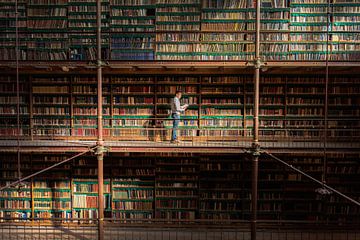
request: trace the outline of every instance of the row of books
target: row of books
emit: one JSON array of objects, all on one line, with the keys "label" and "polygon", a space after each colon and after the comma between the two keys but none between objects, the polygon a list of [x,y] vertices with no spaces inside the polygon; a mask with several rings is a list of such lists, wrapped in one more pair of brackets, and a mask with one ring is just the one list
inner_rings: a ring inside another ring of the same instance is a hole
[{"label": "row of books", "polygon": [[[113,199],[152,199],[154,196],[154,191],[150,189],[148,190],[142,190],[143,186],[133,186],[125,185],[120,187],[125,190],[114,190],[113,193]],[[138,187],[139,189],[130,189],[136,187],[137,188]],[[129,189],[125,189],[128,187]]]},{"label": "row of books", "polygon": [[51,211],[40,209],[36,209],[34,213],[34,217],[37,218],[57,218],[70,219],[72,216],[71,212],[67,211],[68,210],[63,210]]},{"label": "row of books", "polygon": [[[12,221],[16,222],[23,221],[30,218],[31,216],[31,212],[23,211],[22,212],[21,209],[18,211],[0,211],[0,222],[3,222],[7,220],[5,219],[16,219]],[[21,219],[23,220],[18,220]]]},{"label": "row of books", "polygon": [[242,209],[242,203],[239,199],[239,202],[206,202],[206,203],[201,201],[200,204],[200,211],[203,210],[209,210],[209,209],[213,211],[241,211]]},{"label": "row of books", "polygon": [[0,209],[29,209],[31,208],[30,199],[28,200],[19,200],[13,199],[15,200],[0,199]]},{"label": "row of books", "polygon": [[[189,189],[181,189],[179,183],[166,183],[170,185],[165,188],[157,188],[156,177],[141,181],[140,177],[132,178],[113,179],[112,191],[116,192],[114,183],[131,183],[127,186],[118,186],[128,191],[137,191],[132,188],[138,188],[138,191],[149,191],[145,193],[134,193],[132,198],[127,201],[121,197],[122,201],[107,197],[106,208],[112,209],[112,217],[116,219],[128,217],[132,218],[155,217],[151,214],[156,214],[156,217],[161,217],[187,219],[192,217],[213,219],[226,218],[242,219],[241,212],[248,211],[251,207],[245,204],[251,199],[247,189],[243,187],[242,179],[246,179],[249,172],[243,172],[244,176],[231,174],[234,170],[241,172],[242,165],[247,165],[246,161],[239,161],[239,157],[214,155],[209,157],[180,157],[158,158],[154,161],[147,159],[143,161],[139,157],[131,158],[126,157],[122,162],[127,165],[131,166],[131,160],[135,161],[135,163],[164,165],[172,169],[179,169],[187,164],[200,166],[196,172],[199,176],[200,184],[188,185],[196,187]],[[262,159],[263,167],[260,172],[260,179],[271,183],[269,192],[267,188],[259,192],[260,215],[263,211],[274,216],[278,214],[284,216],[292,212],[310,215],[314,214],[312,210],[319,207],[313,203],[317,200],[311,195],[297,195],[302,189],[296,191],[296,197],[291,197],[292,191],[287,190],[294,180],[297,184],[301,183],[298,174],[290,173],[277,165]],[[328,154],[329,164],[327,170],[340,176],[345,175],[358,174],[359,169],[357,165],[358,154]],[[96,209],[92,209],[92,205],[96,207],[96,198],[85,194],[75,194],[75,199],[80,203],[74,207],[72,217],[78,217],[90,218],[96,215]],[[294,153],[285,159],[292,164],[297,164],[308,171],[319,171],[324,157],[314,154],[300,156]],[[332,209],[328,211],[322,211],[323,207],[318,209],[322,215],[334,217],[340,211]],[[339,204],[339,209],[346,209],[346,206],[337,199],[331,198],[326,204]],[[62,158],[55,156],[44,158],[37,156],[32,156],[36,159],[47,159],[57,161]],[[55,214],[39,214],[34,216],[44,216],[49,217],[60,216],[65,210]],[[8,210],[0,210],[0,216],[10,217]],[[46,205],[49,201],[43,200],[38,206],[45,207],[44,212],[48,210]],[[24,219],[30,217],[18,210],[19,216]],[[356,185],[356,181],[350,181],[348,189]],[[135,210],[145,210],[152,213],[139,213]],[[89,181],[82,181],[82,184],[94,184]],[[145,185],[150,185],[149,190],[142,189]],[[78,184],[80,180],[76,179],[73,184]],[[215,180],[217,184],[212,184],[210,180]],[[160,199],[154,200],[154,192],[157,193],[155,197]],[[65,187],[71,181],[65,181]],[[314,201],[305,201],[309,197]],[[305,213],[303,209],[311,209]],[[82,208],[83,204],[90,207]],[[273,191],[274,185],[278,191]],[[40,209],[34,209],[37,214]],[[223,211],[220,216],[217,211]],[[168,174],[158,173],[163,176]],[[67,219],[72,215],[67,214]],[[219,179],[225,179],[222,183]],[[283,189],[283,185],[288,187]],[[291,201],[291,205],[286,204]],[[139,202],[147,202],[143,204]],[[25,211],[30,211],[30,208]]]},{"label": "row of books", "polygon": [[36,200],[35,198],[34,203],[34,208],[43,209],[70,209],[70,201],[55,201],[57,200],[50,201]]},{"label": "row of books", "polygon": [[[154,112],[152,108],[117,108],[117,107],[113,109],[113,115],[148,115],[153,115]],[[116,119],[115,121],[117,121]]]},{"label": "row of books", "polygon": [[[83,182],[85,183],[77,182],[74,185],[74,190],[73,188],[74,193],[78,193],[76,192],[83,193],[97,193],[98,191],[98,184],[96,183],[89,183]],[[110,192],[110,185],[105,183],[104,186],[104,192]]]},{"label": "row of books", "polygon": [[197,208],[197,201],[195,200],[180,200],[172,199],[168,199],[166,200],[156,200],[155,203],[157,208],[172,209],[176,208],[181,209],[193,209]]},{"label": "row of books", "polygon": [[36,189],[35,188],[34,194],[34,198],[70,198],[70,190],[69,192],[59,191],[53,191],[53,189],[49,189],[48,191],[36,191]]},{"label": "row of books", "polygon": [[[9,115],[14,115],[18,113],[17,108],[16,106],[4,107],[6,106],[0,106],[0,114]],[[29,111],[27,107],[20,106],[19,110],[19,114],[23,115],[25,114],[29,114]]]},{"label": "row of books", "polygon": [[150,202],[124,202],[120,201],[118,202],[113,202],[113,209],[118,210],[153,210],[153,204],[150,200]]},{"label": "row of books", "polygon": [[[252,59],[254,53],[253,46],[248,45],[246,51],[240,52],[233,51],[233,52],[190,52],[183,53],[175,52],[146,52],[142,53],[136,52],[126,52],[128,53],[112,51],[110,55],[112,60],[126,60],[130,61],[147,60],[170,60],[174,61],[187,60],[224,61],[247,61]],[[326,61],[326,52],[322,52],[316,49],[317,52],[297,52],[287,51],[288,47],[287,45],[276,45],[272,44],[266,46],[262,45],[261,47],[267,54],[263,57],[268,61],[284,61],[293,60],[312,61],[317,60],[322,61]],[[38,51],[34,52],[27,52],[21,49],[20,60],[95,60],[96,56],[96,49],[92,47],[86,48],[86,46],[83,50],[77,49],[71,50],[70,55],[66,52],[42,52]],[[338,46],[329,53],[329,61],[348,61],[358,59],[359,55],[356,50],[358,47],[354,44],[348,44],[342,46]],[[0,60],[15,60],[15,49],[1,49],[0,51]],[[282,52],[287,52],[287,54],[277,54]],[[317,47],[313,47],[314,50]]]}]

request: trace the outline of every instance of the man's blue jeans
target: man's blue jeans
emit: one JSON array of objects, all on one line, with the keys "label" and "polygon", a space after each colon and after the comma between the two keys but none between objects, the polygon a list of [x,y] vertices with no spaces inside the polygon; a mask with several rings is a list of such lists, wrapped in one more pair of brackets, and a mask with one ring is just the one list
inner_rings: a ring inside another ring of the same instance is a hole
[{"label": "man's blue jeans", "polygon": [[177,130],[179,125],[180,119],[180,115],[176,114],[172,114],[173,122],[172,137],[171,139],[172,141],[177,140]]}]

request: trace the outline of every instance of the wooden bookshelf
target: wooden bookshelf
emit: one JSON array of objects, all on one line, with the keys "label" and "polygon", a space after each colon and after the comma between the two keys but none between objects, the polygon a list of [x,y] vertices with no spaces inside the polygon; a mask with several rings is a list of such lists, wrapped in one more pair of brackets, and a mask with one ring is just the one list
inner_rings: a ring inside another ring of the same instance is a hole
[{"label": "wooden bookshelf", "polygon": [[[194,75],[143,75],[135,76],[125,75],[121,77],[114,75],[105,75],[103,87],[104,138],[110,140],[130,140],[169,141],[173,122],[169,114],[170,102],[176,90],[181,89],[184,93],[181,102],[190,104],[189,108],[181,118],[179,130],[183,140],[192,141],[200,141],[204,138],[209,141],[223,140],[232,141],[249,139],[252,135],[253,111],[253,80],[250,75]],[[20,129],[23,137],[62,139],[95,139],[97,130],[97,98],[95,77],[88,75],[58,75],[38,74],[21,76],[20,83]],[[286,139],[319,141],[324,135],[325,95],[325,77],[308,75],[269,75],[262,76],[260,87],[260,137],[264,140],[279,140]],[[328,121],[327,138],[332,141],[338,141],[346,138],[359,139],[359,119],[360,113],[355,107],[360,101],[360,84],[357,78],[349,76],[331,75],[329,80]],[[4,75],[0,84],[3,95],[0,100],[1,138],[16,137],[16,83],[13,76]]]},{"label": "wooden bookshelf", "polygon": [[198,198],[199,181],[198,176],[198,159],[193,157],[184,157],[180,158],[175,155],[175,158],[171,157],[171,154],[168,156],[156,159],[155,198],[156,196],[155,205],[155,217],[161,219],[182,219],[193,220],[197,218]]},{"label": "wooden bookshelf", "polygon": [[[104,170],[105,216],[114,220],[149,219],[181,219],[187,221],[199,219],[219,221],[224,220],[247,220],[251,212],[251,164],[247,155],[223,154],[201,154],[179,153],[146,154],[142,153],[108,154]],[[84,156],[50,172],[36,177],[19,188],[18,185],[0,192],[0,214],[1,218],[19,217],[21,221],[27,221],[27,218],[62,218],[70,223],[72,218],[80,218],[86,220],[97,216],[97,179],[94,175],[92,162],[96,162],[95,156]],[[261,157],[261,167],[259,173],[259,219],[284,220],[327,221],[342,224],[358,223],[359,209],[334,195],[320,195],[315,190],[320,187],[269,158]],[[351,153],[327,153],[327,168],[324,170],[324,159],[322,153],[295,153],[278,155],[282,159],[318,179],[325,176],[327,183],[354,198],[359,199],[359,154]],[[59,161],[69,156],[62,154],[37,154],[22,154],[22,174],[27,175],[39,169]],[[3,154],[0,159],[1,185],[16,179],[16,154]]]},{"label": "wooden bookshelf", "polygon": [[[255,7],[253,1],[242,0],[238,1],[217,2],[205,0],[188,1],[160,0],[127,1],[122,0],[103,0],[102,5],[102,57],[107,60],[140,61],[253,61],[255,46]],[[360,24],[359,2],[355,1],[330,1],[328,14],[328,5],[326,0],[313,1],[277,0],[262,2],[261,15],[261,57],[267,61],[324,61],[328,51],[330,61],[358,61],[360,41],[358,35]],[[78,0],[46,1],[30,0],[32,1],[19,1],[19,19],[18,24],[20,32],[19,39],[20,59],[30,61],[40,60],[61,61],[95,60],[96,54],[96,4],[95,0],[84,1]],[[15,60],[15,1],[1,2],[0,11],[0,28],[6,32],[3,38],[0,38],[0,60]],[[329,43],[327,48],[327,31],[329,31]]]}]

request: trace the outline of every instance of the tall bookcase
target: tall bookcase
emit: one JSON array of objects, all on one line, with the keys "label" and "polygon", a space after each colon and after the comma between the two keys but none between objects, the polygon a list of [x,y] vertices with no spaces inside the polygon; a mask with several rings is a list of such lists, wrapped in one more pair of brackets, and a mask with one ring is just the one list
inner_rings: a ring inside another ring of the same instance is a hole
[{"label": "tall bookcase", "polygon": [[30,79],[32,89],[30,94],[31,96],[31,104],[32,108],[30,112],[31,126],[33,127],[32,134],[36,136],[40,136],[45,138],[51,136],[61,136],[65,137],[70,135],[72,125],[71,122],[71,100],[70,87],[69,87],[71,79],[68,77],[54,77],[47,75],[43,76],[35,76]]},{"label": "tall bookcase", "polygon": [[[103,83],[103,113],[104,135],[105,139],[128,140],[169,140],[172,126],[172,121],[169,114],[170,102],[176,90],[183,90],[182,104],[190,104],[189,108],[181,118],[180,129],[183,140],[199,141],[204,138],[209,141],[249,139],[252,135],[253,111],[253,83],[250,75],[194,75],[148,75],[130,76],[105,75]],[[97,131],[97,85],[95,76],[85,75],[60,75],[36,74],[28,76],[20,76],[20,132],[24,137],[67,139],[95,139]],[[260,138],[264,140],[280,140],[289,139],[319,141],[324,136],[325,104],[325,77],[305,73],[301,75],[265,74],[261,77],[260,92]],[[338,141],[348,138],[355,140],[359,138],[359,110],[355,107],[360,101],[360,83],[356,77],[332,74],[329,79],[328,104],[328,126],[327,133],[329,141]],[[1,134],[2,138],[15,137],[17,129],[17,113],[16,82],[13,75],[4,75],[0,84],[2,94],[0,105]]]},{"label": "tall bookcase", "polygon": [[137,154],[133,156],[127,155],[114,156],[112,160],[114,163],[111,174],[113,178],[112,179],[112,218],[117,219],[151,219],[155,217],[154,212],[155,186],[155,156],[145,156]]},{"label": "tall bookcase", "polygon": [[27,30],[28,32],[26,36],[27,48],[27,60],[68,60],[68,51],[69,47],[68,42],[68,33],[67,1],[55,1],[48,5],[47,1],[29,0],[26,7],[27,13]]},{"label": "tall bookcase", "polygon": [[239,159],[234,158],[234,156],[205,156],[205,157],[200,158],[199,184],[200,182],[199,195],[199,218],[204,219],[216,219],[220,220],[239,219],[243,219],[245,215],[249,210],[249,195],[246,194],[245,174],[244,162]]},{"label": "tall bookcase", "polygon": [[[129,153],[111,153],[105,158],[104,173],[104,203],[105,217],[123,221],[132,220],[138,221],[149,219],[179,220],[190,222],[198,219],[218,221],[227,220],[248,220],[251,212],[251,165],[250,156],[245,154],[217,154],[163,153],[159,154]],[[22,185],[7,189],[0,193],[0,215],[2,222],[14,216],[25,222],[29,218],[63,218],[70,223],[72,217],[85,224],[97,217],[97,196],[98,184],[96,176],[96,156],[86,155],[56,168],[49,172],[35,177]],[[359,223],[358,216],[360,209],[335,195],[322,195],[317,192],[319,186],[295,172],[279,164],[270,158],[263,156],[260,158],[258,204],[258,213],[259,219],[283,220],[322,221],[341,224]],[[279,154],[280,158],[317,179],[325,178],[327,183],[355,199],[359,199],[359,154],[351,153],[327,153],[327,162],[325,170],[323,155],[315,152],[301,153]],[[53,154],[36,153],[22,155],[21,171],[23,177],[67,158],[69,154]],[[1,179],[2,186],[11,181],[17,180],[16,154],[3,154],[0,159]]]},{"label": "tall bookcase", "polygon": [[[108,60],[143,61],[159,60],[180,61],[253,61],[255,47],[255,10],[254,1],[247,0],[235,1],[217,1],[201,0],[189,1],[161,0],[105,0],[101,2],[102,10],[102,58]],[[296,0],[262,1],[261,16],[261,57],[267,61],[324,61],[328,52],[330,61],[357,61],[359,57],[359,38],[357,33],[360,27],[359,9],[360,3],[356,0],[345,1],[325,0],[310,1]],[[81,61],[96,60],[96,0],[63,0],[59,1],[35,0],[18,2],[20,39],[19,46],[21,60],[58,60]],[[15,0],[0,2],[0,28],[6,33],[0,40],[0,60],[15,60]]]},{"label": "tall bookcase", "polygon": [[154,50],[155,48],[155,34],[156,6],[154,0],[131,1],[123,0],[110,0],[110,16],[111,20],[110,24],[111,36],[111,42],[110,46],[111,50],[111,59],[116,60],[154,60],[155,56]]},{"label": "tall bookcase", "polygon": [[[102,59],[111,62],[103,79],[104,140],[157,140],[160,127],[160,140],[170,140],[171,122],[169,115],[170,101],[176,90],[184,90],[182,102],[191,105],[182,118],[180,128],[182,140],[239,141],[251,139],[253,127],[254,80],[245,70],[230,75],[223,68],[225,62],[235,61],[239,63],[254,61],[255,35],[255,8],[253,0],[229,1],[199,0],[103,0],[102,5]],[[173,154],[164,153],[156,156],[109,154],[109,165],[105,165],[105,215],[114,219],[146,219],[151,218],[193,220],[198,219],[248,219],[251,199],[249,163],[244,156]],[[304,68],[297,71],[283,69],[275,71],[264,68],[260,82],[260,140],[322,141],[327,133],[328,142],[359,141],[360,115],[360,83],[358,75],[330,72],[327,103],[325,97],[326,78]],[[360,3],[356,0],[316,0],[262,1],[261,20],[261,59],[284,66],[328,60],[335,63],[359,60]],[[94,75],[75,72],[55,74],[36,68],[19,76],[20,134],[28,139],[95,140],[97,131],[97,81]],[[21,63],[54,63],[54,70],[64,66],[88,63],[90,68],[96,58],[96,0],[18,0],[19,59]],[[86,156],[56,169],[49,175],[42,175],[30,181],[0,193],[0,216],[5,218],[18,217],[25,221],[30,217],[92,218],[97,216],[97,170],[94,156]],[[259,188],[259,216],[263,219],[321,220],[358,223],[359,209],[333,196],[326,197],[316,194],[314,185],[264,157],[261,161]],[[348,153],[326,153],[327,166],[319,154],[291,153],[280,157],[319,179],[324,177],[329,184],[358,199],[359,195],[359,155]],[[8,139],[17,137],[17,99],[15,75],[3,74],[0,78],[0,138]],[[0,61],[5,64],[15,60],[15,0],[0,1]],[[169,62],[182,70],[170,70],[179,74],[166,73],[168,69],[143,71],[150,74],[138,74],[136,66],[133,73],[121,75],[112,66],[113,62],[124,61],[129,65],[138,61],[154,62],[153,67]],[[63,159],[67,154],[23,154],[21,168],[23,175],[43,168]],[[16,155],[3,153],[0,159],[2,185],[19,178],[16,167]],[[197,71],[199,65],[210,66],[211,60],[218,69]],[[194,63],[194,68],[183,70],[180,63]],[[325,117],[329,121],[325,130]]]},{"label": "tall bookcase", "polygon": [[188,158],[187,156],[179,157],[173,154],[163,154],[168,156],[156,159],[155,200],[155,204],[156,218],[167,219],[181,219],[194,220],[196,217],[198,205],[198,191],[199,187],[198,170],[199,166],[198,159],[191,156]]},{"label": "tall bookcase", "polygon": [[[0,76],[0,90],[1,94],[0,99],[0,124],[1,128],[0,132],[2,136],[7,136],[10,138],[17,135],[17,105],[18,101],[17,96],[17,90],[16,75],[8,75],[6,76]],[[21,135],[29,135],[30,121],[29,122],[30,116],[30,93],[29,89],[30,87],[26,77],[20,75],[19,82],[19,116],[20,124],[19,128],[20,132],[18,133]]]},{"label": "tall bookcase", "polygon": [[[12,187],[0,192],[0,213],[1,221],[6,221],[7,219],[16,218],[23,219],[23,221],[32,216],[32,190],[31,192],[32,186],[31,182],[23,182],[22,184],[14,187]],[[30,156],[23,156],[21,167],[22,174],[19,176],[17,168],[17,161],[15,155],[7,155],[3,154],[1,158],[0,164],[1,174],[1,185],[5,185],[17,180],[21,177],[25,176],[31,173],[29,170],[31,169],[31,161]]]},{"label": "tall bookcase", "polygon": [[[34,218],[63,218],[67,219],[71,217],[72,201],[71,190],[71,164],[67,163],[55,168],[50,172],[43,173],[31,180],[32,186],[31,185],[32,197],[32,206],[31,208]],[[48,167],[65,159],[66,159],[66,155],[49,154],[50,155],[37,154],[33,154],[30,156],[31,160],[31,172],[36,172]]]}]

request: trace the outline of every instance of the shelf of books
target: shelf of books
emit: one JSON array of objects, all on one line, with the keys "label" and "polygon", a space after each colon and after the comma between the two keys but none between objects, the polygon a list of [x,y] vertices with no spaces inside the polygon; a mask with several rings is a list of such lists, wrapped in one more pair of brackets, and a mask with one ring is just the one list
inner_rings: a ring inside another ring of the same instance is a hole
[{"label": "shelf of books", "polygon": [[139,76],[135,77],[125,76],[111,76],[112,111],[112,121],[113,133],[111,135],[119,139],[127,139],[130,137],[134,137],[138,140],[148,140],[152,139],[154,134],[151,129],[153,127],[155,108],[156,107],[154,99],[155,95],[155,77],[151,76]]},{"label": "shelf of books", "polygon": [[26,40],[27,44],[27,60],[31,61],[36,60],[68,60],[68,40],[67,27],[68,23],[67,10],[67,1],[62,0],[60,1],[47,1],[31,0],[27,6],[27,29],[28,31]]},{"label": "shelf of books", "polygon": [[359,120],[358,122],[360,112],[358,108],[354,108],[354,106],[358,105],[360,100],[360,82],[357,77],[353,78],[344,76],[337,76],[330,79],[329,86],[329,95],[328,118],[329,119],[328,126],[328,136],[331,138],[342,139],[346,141],[346,139],[359,137],[358,131],[354,131],[349,129],[359,129],[360,125]]},{"label": "shelf of books", "polygon": [[[102,58],[109,60],[144,61],[155,60],[190,61],[196,60],[215,61],[245,61],[252,60],[254,53],[255,7],[253,1],[220,1],[198,0],[194,1],[154,0],[133,1],[129,0],[103,0],[102,5]],[[261,20],[261,50],[262,58],[267,61],[324,61],[328,50],[330,61],[356,61],[359,57],[360,41],[357,33],[360,27],[360,14],[358,10],[360,3],[355,0],[330,2],[329,6],[326,0],[313,1],[277,0],[275,1],[262,1]],[[63,0],[59,1],[45,0],[32,0],[28,2],[22,1],[18,3],[20,39],[20,60],[96,60],[96,0]],[[5,29],[5,36],[0,38],[0,60],[15,60],[15,1],[0,2],[0,28]]]},{"label": "shelf of books", "polygon": [[290,37],[293,42],[290,45],[290,59],[295,60],[325,60],[327,51],[331,50],[330,46],[327,50],[327,36],[326,32],[327,30],[331,31],[331,20],[327,13],[328,11],[327,0],[320,0],[315,2],[307,1],[291,1],[291,16]]},{"label": "shelf of books", "polygon": [[[254,58],[255,44],[255,10],[254,1],[247,0],[235,1],[185,0],[180,2],[175,0],[103,0],[102,5],[102,58],[108,60],[141,61],[163,60],[178,61],[250,61]],[[327,51],[330,61],[357,61],[359,57],[360,43],[358,33],[360,29],[360,3],[356,0],[331,1],[329,5],[327,0],[308,1],[298,0],[267,0],[262,2],[261,15],[261,58],[266,61],[325,61]],[[96,59],[96,0],[32,0],[18,2],[19,22],[19,55],[21,60],[58,60],[83,61]],[[0,60],[15,60],[15,0],[0,2],[0,27],[5,33],[0,39]]]},{"label": "shelf of books", "polygon": [[[118,154],[106,155],[104,190],[105,217],[119,220],[174,219],[190,221],[197,219],[226,220],[248,220],[251,213],[251,162],[246,155],[237,155],[169,153],[155,154],[134,153]],[[42,218],[63,218],[64,222],[70,222],[70,218],[81,218],[80,222],[89,223],[90,218],[97,218],[98,181],[94,169],[97,163],[96,156],[89,155],[69,162],[19,185],[0,191],[0,221],[9,221],[13,218],[18,218],[17,221],[26,221],[33,216],[36,221]],[[261,157],[259,172],[258,213],[259,219],[284,220],[304,220],[338,222],[342,224],[359,223],[358,216],[360,209],[345,200],[334,195],[324,195],[317,193],[319,187],[297,173],[266,157]],[[279,154],[280,158],[317,179],[325,179],[328,184],[355,199],[359,199],[359,153],[327,153],[325,166],[323,153],[305,153]],[[63,160],[70,155],[48,154],[21,154],[21,175],[25,176]],[[18,179],[17,154],[2,154],[0,158],[1,187]]]},{"label": "shelf of books", "polygon": [[[360,20],[358,10],[360,3],[356,1],[335,1],[328,4],[326,0],[313,2],[303,1],[295,1],[291,2],[291,29],[290,37],[293,42],[290,45],[291,56],[289,60],[325,60],[327,51],[330,53],[329,60],[340,61],[355,60],[359,55],[359,40],[356,32],[359,32]],[[327,39],[330,44],[327,50]],[[329,37],[327,37],[326,31],[329,31]]]},{"label": "shelf of books", "polygon": [[[322,211],[323,205],[322,196],[315,191],[319,186],[308,179],[297,173],[288,169],[286,169],[284,173],[283,198],[282,217],[286,220],[295,218],[301,220],[318,221],[323,220],[323,215]],[[287,154],[280,157],[293,166],[305,172],[316,179],[322,179],[324,170],[324,157],[317,154],[305,154],[301,155],[297,154]]]},{"label": "shelf of books", "polygon": [[[68,17],[70,60],[95,60],[97,56],[96,35],[96,28],[97,24],[96,15],[96,0],[69,0],[68,5]],[[107,32],[109,29],[109,0],[103,0],[101,3],[101,26],[102,31]],[[106,33],[102,33],[102,38],[101,49],[102,59],[109,59],[109,35]]]},{"label": "shelf of books", "polygon": [[185,0],[180,2],[175,0],[157,0],[156,9],[156,29],[157,33],[156,40],[156,60],[201,60],[199,39],[200,35],[199,33],[201,26],[201,4],[200,0]]},{"label": "shelf of books", "polygon": [[[16,19],[15,0],[8,1],[0,1],[0,28],[2,32],[0,39],[0,60],[15,60],[16,56],[16,32],[15,34],[16,26]],[[27,20],[26,1],[25,0],[21,1],[18,1],[18,30],[22,31],[26,30],[27,26]],[[26,35],[22,33],[19,36],[19,60],[26,60],[26,47],[27,49]]]},{"label": "shelf of books", "polygon": [[161,219],[180,219],[193,220],[197,218],[198,200],[199,179],[198,177],[199,165],[198,158],[191,156],[188,157],[184,154],[181,158],[175,154],[170,153],[156,159],[155,199],[155,217]]},{"label": "shelf of books", "polygon": [[32,133],[34,136],[46,138],[53,137],[63,137],[70,136],[71,132],[71,120],[70,89],[69,85],[71,80],[70,77],[62,77],[64,76],[55,77],[48,75],[43,75],[39,76],[35,76],[31,77],[31,83],[32,89],[31,93],[32,97],[31,101],[32,108],[31,113]]},{"label": "shelf of books", "polygon": [[33,183],[33,190],[34,212],[34,218],[56,218],[71,219],[71,189],[70,185],[71,183],[70,178],[66,179],[59,179],[57,180],[51,179],[35,180]]},{"label": "shelf of books", "polygon": [[[52,169],[51,171],[43,173],[31,179],[32,184],[31,188],[32,200],[31,209],[33,219],[41,219],[38,221],[43,221],[42,218],[59,218],[68,219],[72,217],[71,212],[71,201],[72,203],[71,194],[71,170],[72,166],[71,162],[67,162]],[[42,154],[30,154],[31,162],[31,173],[37,172],[51,166],[64,160],[68,157],[67,155],[49,154],[46,155]]]},{"label": "shelf of books", "polygon": [[346,61],[355,59],[359,58],[359,51],[360,47],[359,36],[358,32],[360,31],[360,14],[359,12],[360,2],[356,0],[346,1],[342,0],[338,0],[333,2],[332,9],[332,28],[331,41],[332,47],[331,51],[330,60],[337,61]]},{"label": "shelf of books", "polygon": [[[289,1],[284,0],[280,0],[270,1],[266,0],[261,2],[261,21],[260,48],[261,53],[265,61],[284,61],[289,60],[288,51],[289,53],[289,30],[291,25]],[[255,29],[255,6],[252,6],[252,10],[249,14],[250,25],[248,29],[254,31]],[[250,34],[248,39],[255,42],[255,34]]]},{"label": "shelf of books", "polygon": [[157,88],[156,95],[156,117],[161,120],[157,123],[157,127],[165,128],[167,129],[162,136],[162,140],[170,140],[171,130],[173,124],[169,111],[171,108],[171,101],[174,97],[177,90],[182,91],[182,97],[180,101],[181,105],[188,104],[189,106],[185,112],[181,116],[182,121],[179,124],[179,130],[182,140],[189,140],[197,136],[198,120],[200,106],[199,104],[200,90],[199,86],[200,78],[197,76],[178,76],[174,77],[166,76],[158,76],[156,84]]},{"label": "shelf of books", "polygon": [[295,76],[286,78],[286,92],[287,96],[286,111],[286,126],[288,130],[288,135],[295,140],[297,138],[313,140],[320,139],[323,135],[325,107],[325,86],[324,88],[325,81],[324,77],[320,77],[310,76],[306,78],[300,78]]},{"label": "shelf of books", "polygon": [[[0,222],[17,218],[17,219],[13,221],[26,221],[27,218],[31,217],[31,204],[32,200],[31,189],[31,182],[22,182],[22,183],[7,189],[0,191]],[[17,154],[2,154],[0,164],[0,182],[1,186],[4,186],[18,180],[19,178],[27,175],[30,173],[31,165],[31,161],[30,156],[22,156],[22,159],[20,167],[20,176],[17,167]]]},{"label": "shelf of books", "polygon": [[260,134],[262,139],[277,138],[285,137],[286,133],[283,129],[286,112],[285,114],[287,104],[285,104],[286,98],[286,93],[285,86],[286,78],[277,76],[265,76],[261,79],[260,90],[260,105],[259,109],[260,129]]},{"label": "shelf of books", "polygon": [[[336,189],[358,201],[360,200],[359,188],[359,184],[353,184],[359,181],[360,166],[358,160],[360,156],[358,153],[328,153],[327,156],[327,163],[326,180],[327,184],[331,185]],[[342,223],[350,221],[358,222],[359,220],[357,216],[360,209],[359,207],[352,204],[348,201],[339,197],[334,194],[332,194],[325,197],[326,205],[324,208],[325,213],[328,221],[338,221]]]},{"label": "shelf of books", "polygon": [[215,155],[216,156],[202,156],[200,159],[199,183],[200,181],[199,194],[199,219],[216,219],[220,220],[239,219],[243,219],[244,213],[249,211],[249,199],[244,198],[245,191],[243,177],[243,162],[241,158],[235,158],[229,155],[220,157]]},{"label": "shelf of books", "polygon": [[203,76],[201,79],[201,98],[200,125],[202,129],[200,132],[200,136],[207,136],[209,140],[221,138],[223,140],[234,140],[241,136],[244,136],[243,126],[244,120],[244,81],[248,76]]},{"label": "shelf of books", "polygon": [[111,35],[111,60],[154,60],[155,54],[154,55],[155,45],[155,25],[156,15],[155,17],[156,8],[154,0],[142,0],[138,1],[120,0],[110,0],[110,13],[111,21],[110,25]]},{"label": "shelf of books", "polygon": [[[6,136],[9,138],[17,136],[17,105],[18,101],[17,96],[17,92],[16,75],[2,75],[0,78],[0,90],[1,94],[0,99],[0,136]],[[30,99],[29,92],[29,84],[26,77],[20,75],[19,82],[19,105],[20,109],[19,114],[20,118],[19,135],[29,135],[30,133],[29,129],[30,125],[29,116],[30,110],[29,103]]]},{"label": "shelf of books", "polygon": [[[74,178],[72,181],[73,190],[73,194],[72,199],[73,199],[72,206],[73,206],[72,213],[73,218],[78,218],[86,220],[87,219],[92,219],[97,218],[98,214],[97,208],[98,206],[98,183],[97,178],[88,178],[90,179],[82,178]],[[109,216],[111,212],[111,197],[110,180],[105,178],[104,183],[104,211],[105,216]]]},{"label": "shelf of books", "polygon": [[[284,194],[284,172],[285,168],[281,165],[276,162],[272,159],[264,156],[260,156],[259,160],[260,164],[258,176],[258,218],[261,219],[271,220],[278,219],[278,220],[282,219],[282,213]],[[247,160],[244,167],[246,167],[244,172],[245,178],[246,194],[251,200],[251,161]],[[301,195],[300,197],[297,199],[301,199]],[[251,217],[248,214],[247,217]],[[251,212],[251,205],[250,210]]]},{"label": "shelf of books", "polygon": [[155,156],[147,156],[143,154],[135,154],[131,156],[122,156],[117,158],[113,158],[112,172],[111,173],[115,178],[112,179],[112,218],[117,219],[150,219],[154,218],[155,181]]},{"label": "shelf of books", "polygon": [[[76,76],[72,79],[72,89],[71,93],[72,97],[73,125],[74,123],[73,132],[73,136],[83,139],[92,138],[97,135],[97,80],[96,76],[91,76],[82,75]],[[110,98],[111,88],[108,81],[108,78],[104,78],[103,89],[103,116],[104,136],[110,136],[111,132],[110,128],[111,116],[110,110],[111,108]]]},{"label": "shelf of books", "polygon": [[[107,139],[166,141],[170,140],[172,125],[172,119],[170,115],[170,104],[176,90],[183,90],[182,104],[189,104],[189,107],[181,117],[179,129],[181,139],[187,141],[217,140],[234,141],[251,137],[253,126],[253,78],[249,75],[155,75],[123,76],[109,75],[104,77],[103,88],[103,113],[104,135]],[[57,75],[40,74],[20,77],[20,135],[26,137],[61,139],[95,139],[97,132],[97,84],[95,76],[85,75]],[[260,91],[260,137],[264,140],[277,140],[289,138],[297,140],[320,141],[324,135],[325,101],[325,77],[306,74],[300,76],[292,74],[287,76],[283,75],[264,74],[261,78]],[[329,80],[328,97],[328,127],[327,131],[328,140],[335,141],[347,138],[358,139],[360,134],[359,111],[356,107],[360,100],[360,83],[356,77],[331,75]],[[0,133],[2,137],[16,137],[17,125],[17,110],[16,83],[14,75],[7,75],[0,78]]]},{"label": "shelf of books", "polygon": [[201,29],[200,50],[198,51],[200,56],[199,60],[208,60],[223,61],[228,60],[245,61],[253,59],[254,51],[254,37],[247,32],[255,27],[253,25],[254,20],[250,20],[250,15],[255,12],[250,12],[253,5],[253,1],[214,1],[202,0],[201,19]]}]

